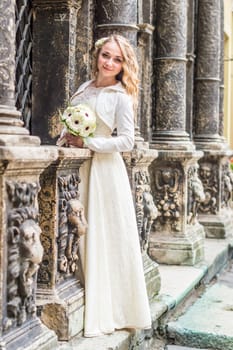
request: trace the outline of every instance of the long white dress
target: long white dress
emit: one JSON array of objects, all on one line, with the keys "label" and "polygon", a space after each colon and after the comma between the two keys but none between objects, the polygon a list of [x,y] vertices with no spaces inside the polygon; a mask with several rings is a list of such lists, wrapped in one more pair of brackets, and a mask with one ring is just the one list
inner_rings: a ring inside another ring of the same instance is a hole
[{"label": "long white dress", "polygon": [[[84,335],[90,337],[110,333],[117,329],[128,328],[146,329],[151,327],[151,320],[150,311],[144,276],[144,274],[132,194],[128,177],[124,162],[119,152],[112,152],[94,152],[90,167],[90,171],[88,176],[88,162],[82,168],[82,179],[88,179],[87,217],[88,225],[88,231],[85,244],[85,254],[82,254],[83,258],[85,285],[85,320]],[[97,97],[101,89],[90,86],[72,100],[72,104],[87,103],[95,110]],[[94,137],[102,140],[111,138],[112,130],[97,116],[97,128]]]}]

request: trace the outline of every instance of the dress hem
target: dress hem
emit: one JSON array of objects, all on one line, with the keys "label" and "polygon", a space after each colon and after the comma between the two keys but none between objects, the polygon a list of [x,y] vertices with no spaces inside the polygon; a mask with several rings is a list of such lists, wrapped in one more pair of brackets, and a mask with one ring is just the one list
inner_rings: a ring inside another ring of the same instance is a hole
[{"label": "dress hem", "polygon": [[151,325],[149,326],[141,327],[129,326],[125,326],[121,328],[115,328],[115,329],[103,332],[91,333],[84,333],[84,337],[86,337],[88,338],[101,336],[108,335],[112,334],[117,331],[125,331],[142,330],[147,330],[151,329],[152,326]]}]

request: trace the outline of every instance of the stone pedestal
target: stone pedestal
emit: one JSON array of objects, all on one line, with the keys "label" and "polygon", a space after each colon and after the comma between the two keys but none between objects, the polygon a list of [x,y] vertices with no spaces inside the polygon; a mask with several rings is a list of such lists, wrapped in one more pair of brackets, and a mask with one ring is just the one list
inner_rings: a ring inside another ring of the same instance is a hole
[{"label": "stone pedestal", "polygon": [[232,199],[233,177],[229,162],[229,157],[233,152],[229,150],[221,151],[214,150],[208,151],[206,149],[204,158],[199,161],[199,175],[204,187],[205,195],[205,201],[200,206],[198,210],[199,214],[199,222],[204,226],[207,238],[225,238],[233,234],[233,212],[231,207]]},{"label": "stone pedestal", "polygon": [[1,246],[0,267],[1,275],[0,288],[1,310],[0,315],[1,319],[0,344],[0,349],[19,350],[17,349],[34,350],[38,349],[42,350],[57,349],[57,338],[55,333],[42,324],[40,320],[36,315],[36,292],[37,273],[43,254],[43,248],[40,241],[41,229],[38,223],[38,215],[39,217],[37,197],[40,189],[39,182],[39,175],[57,156],[56,150],[40,147],[6,147],[0,147],[0,175],[1,183],[0,194],[1,202],[0,219],[1,231],[0,238]]},{"label": "stone pedestal", "polygon": [[145,277],[148,295],[150,302],[159,293],[161,284],[159,272],[157,263],[150,259],[147,253],[150,234],[151,226],[157,215],[157,209],[154,204],[153,198],[151,193],[149,172],[148,171],[148,167],[157,156],[157,151],[144,148],[136,148],[130,153],[124,153],[123,157],[125,161],[132,189],[135,205],[138,229],[143,261]]},{"label": "stone pedestal", "polygon": [[[229,168],[229,158],[232,153],[223,136],[223,56],[221,52],[223,48],[223,2],[218,0],[200,0],[198,4],[198,21],[197,44],[197,59],[195,81],[195,88],[196,94],[195,98],[194,121],[194,139],[196,148],[204,152],[204,156],[199,162],[200,167],[199,174],[203,184],[205,193],[205,200],[200,206],[198,210],[200,223],[204,225],[207,237],[214,238],[224,238],[231,234],[233,230],[233,213],[231,208],[233,179],[231,170]],[[212,16],[207,15],[212,12]]]},{"label": "stone pedestal", "polygon": [[42,230],[42,235],[41,237],[44,248],[44,254],[41,266],[38,275],[37,304],[40,310],[41,319],[47,326],[55,331],[60,340],[68,340],[82,332],[83,328],[84,296],[84,290],[80,283],[78,278],[79,270],[79,252],[78,250],[80,237],[86,232],[87,224],[85,220],[85,215],[82,204],[79,199],[80,194],[79,189],[79,184],[81,180],[79,174],[79,169],[81,165],[86,159],[90,158],[91,153],[88,149],[66,148],[58,148],[59,156],[57,160],[42,173],[40,180],[42,190],[39,197],[40,212],[40,223]]},{"label": "stone pedestal", "polygon": [[158,209],[158,215],[152,226],[149,244],[149,256],[158,263],[192,265],[200,261],[204,258],[204,230],[198,221],[197,211],[200,204],[205,199],[203,187],[197,173],[198,169],[197,160],[202,156],[202,152],[183,152],[179,151],[173,152],[159,151],[159,156],[149,167],[152,191],[155,204]]}]

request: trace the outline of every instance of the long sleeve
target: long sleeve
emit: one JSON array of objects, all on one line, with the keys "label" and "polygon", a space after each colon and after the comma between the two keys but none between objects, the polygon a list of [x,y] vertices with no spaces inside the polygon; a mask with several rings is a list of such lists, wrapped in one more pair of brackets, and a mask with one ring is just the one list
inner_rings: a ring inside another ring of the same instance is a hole
[{"label": "long sleeve", "polygon": [[120,93],[118,97],[118,101],[116,106],[115,119],[116,121],[117,135],[110,138],[104,137],[98,137],[88,138],[86,141],[86,146],[90,149],[96,152],[104,153],[121,152],[126,152],[132,150],[134,145],[134,114],[133,109],[132,100],[130,96],[122,93]]}]

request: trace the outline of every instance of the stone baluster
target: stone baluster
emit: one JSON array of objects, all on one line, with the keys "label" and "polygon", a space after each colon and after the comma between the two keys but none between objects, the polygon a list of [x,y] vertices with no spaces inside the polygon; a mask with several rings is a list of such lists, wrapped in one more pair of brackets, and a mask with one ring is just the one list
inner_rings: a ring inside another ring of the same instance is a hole
[{"label": "stone baluster", "polygon": [[230,204],[233,181],[229,167],[229,157],[232,153],[223,137],[223,115],[222,111],[223,105],[223,57],[221,51],[223,48],[222,36],[223,26],[221,22],[223,18],[223,8],[222,1],[216,0],[199,0],[198,5],[197,60],[197,66],[195,80],[195,88],[196,94],[195,98],[194,129],[195,132],[194,139],[197,149],[204,151],[204,156],[199,162],[200,166],[199,170],[199,174],[203,184],[206,198],[199,208],[199,221],[204,226],[207,237],[224,238],[232,232],[233,227],[231,203]]},{"label": "stone baluster", "polygon": [[15,350],[22,348],[26,350],[35,349],[57,349],[57,338],[55,333],[42,324],[36,313],[35,293],[37,284],[37,272],[42,259],[43,249],[40,241],[41,229],[38,223],[38,207],[39,175],[57,156],[56,150],[50,150],[46,148],[40,147],[40,139],[29,135],[29,131],[23,127],[23,123],[21,119],[21,114],[15,106],[15,0],[2,0],[0,6],[0,34],[1,40],[0,57],[0,186],[0,238],[1,250],[0,273],[1,277],[0,284],[0,298],[1,302],[0,313],[0,348]]},{"label": "stone baluster", "polygon": [[[192,114],[191,109],[192,87],[186,81],[186,76],[190,77],[193,68],[189,60],[193,60],[193,44],[188,42],[187,33],[191,38],[195,30],[189,21],[193,20],[187,17],[187,0],[157,0],[155,14],[155,59],[154,63],[155,75],[154,82],[155,92],[152,141],[149,147],[158,149],[158,158],[153,161],[149,167],[151,186],[155,204],[158,209],[158,216],[152,226],[151,235],[149,243],[149,256],[159,263],[192,265],[204,258],[204,228],[198,223],[197,214],[197,209],[204,198],[203,189],[197,171],[198,167],[197,160],[201,158],[203,152],[198,152],[190,139]],[[187,67],[187,48],[188,52],[188,70]],[[186,105],[188,109],[188,117],[186,113]],[[192,10],[194,4],[190,2]],[[186,127],[186,118],[188,123]]]}]

